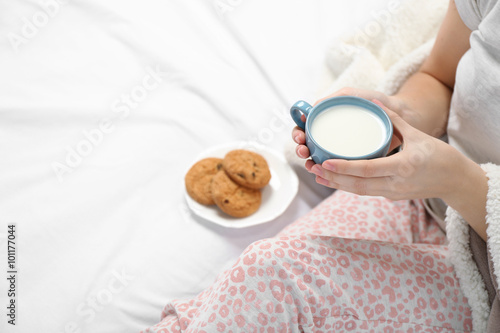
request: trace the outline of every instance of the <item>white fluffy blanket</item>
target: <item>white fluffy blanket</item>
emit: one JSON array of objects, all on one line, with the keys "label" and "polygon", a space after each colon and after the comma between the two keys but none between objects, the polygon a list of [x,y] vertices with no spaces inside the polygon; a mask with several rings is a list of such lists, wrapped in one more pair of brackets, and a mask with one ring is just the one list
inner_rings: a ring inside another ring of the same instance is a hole
[{"label": "white fluffy blanket", "polygon": [[329,94],[343,87],[352,87],[377,90],[390,95],[395,93],[404,81],[418,69],[431,50],[434,40],[449,3],[445,0],[390,0],[386,7],[371,13],[371,20],[353,33],[335,42],[332,48],[326,54],[325,69],[318,98]]}]

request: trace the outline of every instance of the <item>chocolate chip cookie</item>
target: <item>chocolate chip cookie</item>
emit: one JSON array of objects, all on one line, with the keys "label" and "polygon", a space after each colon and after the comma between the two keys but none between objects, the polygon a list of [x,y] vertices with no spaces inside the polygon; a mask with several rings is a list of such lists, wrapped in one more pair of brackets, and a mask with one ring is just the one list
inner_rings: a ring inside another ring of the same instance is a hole
[{"label": "chocolate chip cookie", "polygon": [[260,189],[267,185],[271,179],[271,175],[269,167],[265,159],[259,154],[246,150],[241,149],[228,152],[223,159],[223,167],[231,179],[238,184],[253,189]]},{"label": "chocolate chip cookie", "polygon": [[235,183],[224,170],[220,170],[213,178],[211,188],[212,197],[217,206],[224,212],[233,217],[245,217],[250,215],[257,211],[261,203],[261,191],[244,187]]},{"label": "chocolate chip cookie", "polygon": [[194,200],[201,204],[208,205],[214,205],[215,203],[212,198],[211,187],[212,178],[222,169],[222,159],[218,158],[205,158],[194,164],[189,170],[185,176],[185,184],[187,192]]}]

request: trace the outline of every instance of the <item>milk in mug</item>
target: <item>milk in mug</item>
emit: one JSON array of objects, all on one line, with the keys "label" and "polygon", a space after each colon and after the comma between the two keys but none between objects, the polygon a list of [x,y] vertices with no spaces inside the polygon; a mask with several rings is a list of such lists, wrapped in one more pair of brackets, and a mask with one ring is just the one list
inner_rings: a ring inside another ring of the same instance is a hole
[{"label": "milk in mug", "polygon": [[369,154],[380,148],[384,143],[386,139],[386,132],[384,124],[380,118],[372,112],[361,107],[352,105],[339,105],[328,108],[316,117],[311,125],[311,135],[318,144],[325,149],[335,154],[350,157],[356,157]]}]

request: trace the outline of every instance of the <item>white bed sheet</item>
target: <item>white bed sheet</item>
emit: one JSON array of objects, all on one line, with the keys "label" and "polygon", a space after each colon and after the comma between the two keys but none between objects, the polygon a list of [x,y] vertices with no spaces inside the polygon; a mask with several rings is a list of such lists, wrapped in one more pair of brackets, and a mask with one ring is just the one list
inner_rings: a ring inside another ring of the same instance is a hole
[{"label": "white bed sheet", "polygon": [[184,199],[183,177],[194,157],[211,146],[234,141],[249,140],[264,144],[291,157],[294,153],[287,144],[293,124],[288,118],[288,107],[299,98],[314,101],[326,48],[339,35],[358,26],[370,17],[372,9],[384,8],[387,1],[264,0],[168,1],[79,0],[0,1],[0,203],[1,267],[7,272],[6,236],[8,224],[16,223],[16,264],[18,269],[16,291],[16,326],[6,324],[7,282],[3,277],[0,283],[2,310],[0,332],[135,332],[157,322],[162,308],[169,299],[194,296],[210,284],[221,270],[228,267],[247,245],[256,240],[272,236],[320,201],[329,192],[312,183],[312,177],[299,170],[300,182],[298,195],[283,215],[270,223],[243,229],[227,229],[202,220],[190,212]]}]

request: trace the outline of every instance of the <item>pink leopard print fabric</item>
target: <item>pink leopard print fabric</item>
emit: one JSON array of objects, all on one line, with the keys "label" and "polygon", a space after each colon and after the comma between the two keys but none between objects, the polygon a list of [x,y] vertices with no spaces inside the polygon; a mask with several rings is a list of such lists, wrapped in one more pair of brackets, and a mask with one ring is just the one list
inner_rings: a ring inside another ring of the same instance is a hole
[{"label": "pink leopard print fabric", "polygon": [[219,275],[214,284],[191,300],[173,300],[164,308],[160,322],[145,332],[342,332],[472,332],[471,311],[461,291],[452,266],[447,257],[446,238],[436,222],[429,218],[421,201],[391,201],[383,198],[363,197],[337,191],[308,214],[286,228],[274,238],[257,241],[248,246],[231,268]]}]

